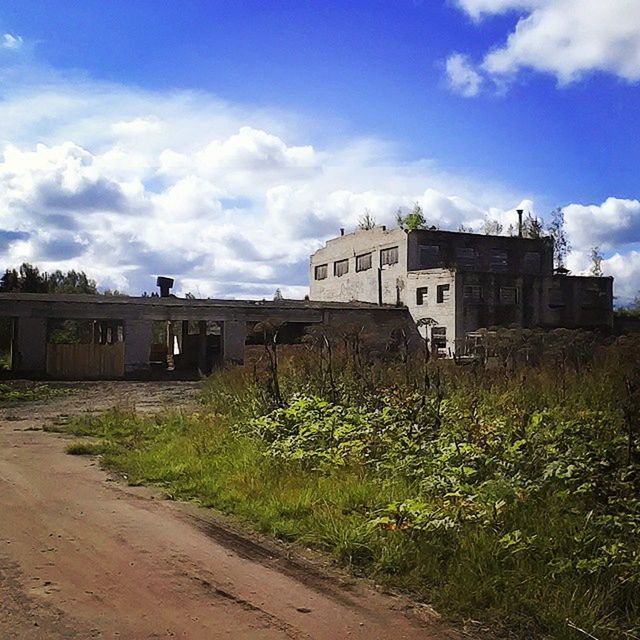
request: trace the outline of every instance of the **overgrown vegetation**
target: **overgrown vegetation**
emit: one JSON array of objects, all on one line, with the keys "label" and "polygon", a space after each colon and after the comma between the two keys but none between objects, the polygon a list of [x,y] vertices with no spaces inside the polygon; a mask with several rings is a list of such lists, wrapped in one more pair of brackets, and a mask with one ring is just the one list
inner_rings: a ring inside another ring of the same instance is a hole
[{"label": "overgrown vegetation", "polygon": [[19,382],[8,382],[4,383],[0,382],[0,402],[14,401],[19,402],[46,400],[52,397],[65,394],[73,390],[67,386],[56,386],[48,384],[38,384],[21,381]]},{"label": "overgrown vegetation", "polygon": [[241,516],[266,533],[329,551],[340,560],[390,586],[402,588],[456,616],[479,618],[508,628],[520,637],[545,637],[566,640],[587,637],[576,626],[600,640],[640,637],[640,341],[626,336],[603,346],[591,335],[556,332],[541,353],[541,336],[526,331],[504,332],[486,366],[477,363],[464,367],[430,358],[429,350],[412,355],[396,341],[396,356],[368,344],[363,334],[346,327],[341,334],[311,336],[306,351],[288,359],[274,340],[266,340],[266,368],[257,363],[252,371],[230,370],[214,376],[205,388],[199,414],[174,413],[145,418],[122,410],[69,423],[69,431],[93,439],[79,444],[73,453],[100,453],[104,464],[127,474],[131,482],[157,482],[174,497],[187,498]]}]

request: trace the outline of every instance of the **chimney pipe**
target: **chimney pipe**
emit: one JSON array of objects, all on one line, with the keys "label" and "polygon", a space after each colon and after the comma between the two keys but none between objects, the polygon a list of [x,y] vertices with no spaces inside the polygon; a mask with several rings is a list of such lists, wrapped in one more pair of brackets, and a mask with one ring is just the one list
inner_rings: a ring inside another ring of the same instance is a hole
[{"label": "chimney pipe", "polygon": [[519,221],[518,222],[518,237],[521,238],[523,237],[523,210],[518,208],[517,212]]},{"label": "chimney pipe", "polygon": [[160,297],[164,298],[170,296],[170,291],[174,284],[174,280],[168,277],[158,276],[156,284],[160,289]]},{"label": "chimney pipe", "polygon": [[340,228],[340,236],[344,236],[345,229],[344,228]]}]

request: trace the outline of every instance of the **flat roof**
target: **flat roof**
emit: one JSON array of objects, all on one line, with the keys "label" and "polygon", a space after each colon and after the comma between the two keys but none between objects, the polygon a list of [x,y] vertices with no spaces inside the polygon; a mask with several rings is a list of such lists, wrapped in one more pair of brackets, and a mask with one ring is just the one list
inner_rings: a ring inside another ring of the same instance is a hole
[{"label": "flat roof", "polygon": [[[120,296],[93,294],[45,294],[23,293],[0,293],[0,302],[44,303],[55,304],[81,303],[103,305],[143,305],[153,307],[187,308],[256,309],[310,309],[314,310],[335,309],[372,309],[381,308],[377,304],[357,301],[349,302],[336,302],[305,300],[247,300],[227,299],[166,297],[152,296]],[[383,305],[383,308],[397,308],[393,305]]]}]

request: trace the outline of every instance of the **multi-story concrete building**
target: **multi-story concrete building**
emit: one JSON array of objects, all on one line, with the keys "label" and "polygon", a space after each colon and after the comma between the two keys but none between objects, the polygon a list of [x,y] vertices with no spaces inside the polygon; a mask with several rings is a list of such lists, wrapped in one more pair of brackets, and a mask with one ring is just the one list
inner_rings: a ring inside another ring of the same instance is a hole
[{"label": "multi-story concrete building", "polygon": [[397,228],[387,230],[383,225],[332,239],[310,257],[310,299],[320,301],[358,301],[408,307],[415,320],[430,319],[428,331],[434,348],[449,355],[461,352],[467,335],[481,328],[508,326],[552,328],[557,327],[579,328],[611,327],[613,322],[612,278],[572,276],[553,272],[553,241],[547,237],[535,239],[432,230],[407,231]]}]

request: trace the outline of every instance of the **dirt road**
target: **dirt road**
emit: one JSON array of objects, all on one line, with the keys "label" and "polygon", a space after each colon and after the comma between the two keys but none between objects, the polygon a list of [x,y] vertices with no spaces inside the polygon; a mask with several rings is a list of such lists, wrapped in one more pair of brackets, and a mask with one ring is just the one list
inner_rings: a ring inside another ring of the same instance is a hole
[{"label": "dirt road", "polygon": [[371,640],[392,638],[441,639],[458,637],[440,628],[405,599],[379,594],[362,581],[349,580],[313,561],[293,555],[285,548],[234,530],[205,509],[166,500],[155,490],[128,486],[112,478],[89,459],[64,454],[67,437],[40,431],[43,425],[62,416],[126,403],[151,412],[166,402],[183,405],[193,403],[195,383],[107,383],[87,386],[70,395],[38,403],[32,402],[0,407],[0,639],[120,638],[263,639]]}]

